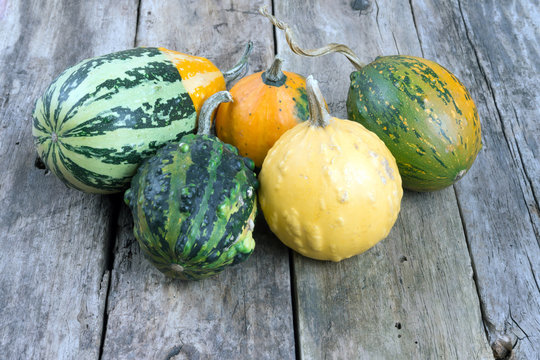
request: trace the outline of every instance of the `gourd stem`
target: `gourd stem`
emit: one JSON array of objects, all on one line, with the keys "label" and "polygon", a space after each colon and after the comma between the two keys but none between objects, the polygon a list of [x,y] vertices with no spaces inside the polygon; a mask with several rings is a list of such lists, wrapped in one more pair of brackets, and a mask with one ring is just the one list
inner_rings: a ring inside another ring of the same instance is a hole
[{"label": "gourd stem", "polygon": [[229,102],[233,101],[231,94],[227,91],[221,91],[216,93],[207,99],[202,106],[200,111],[198,123],[198,128],[197,135],[210,135],[212,126],[212,118],[215,111],[219,105],[224,102]]},{"label": "gourd stem", "polygon": [[247,72],[248,66],[248,59],[253,47],[252,41],[249,41],[241,58],[230,70],[223,72],[224,80],[228,83],[242,76]]},{"label": "gourd stem", "polygon": [[310,57],[316,57],[336,52],[340,53],[347,57],[347,58],[358,71],[365,66],[348,46],[342,44],[332,43],[317,49],[303,49],[299,47],[293,36],[292,31],[289,25],[279,20],[268,12],[266,6],[259,8],[261,14],[269,19],[271,23],[279,29],[284,31],[285,33],[286,40],[290,48],[295,54]]},{"label": "gourd stem", "polygon": [[312,126],[316,126],[324,128],[330,123],[331,116],[328,112],[326,107],[324,98],[321,92],[317,82],[311,74],[306,80],[306,89],[308,98],[310,113],[310,123]]},{"label": "gourd stem", "polygon": [[282,80],[285,75],[282,70],[283,59],[278,55],[274,58],[274,60],[270,68],[264,73],[265,75],[266,80],[272,82],[276,83]]}]

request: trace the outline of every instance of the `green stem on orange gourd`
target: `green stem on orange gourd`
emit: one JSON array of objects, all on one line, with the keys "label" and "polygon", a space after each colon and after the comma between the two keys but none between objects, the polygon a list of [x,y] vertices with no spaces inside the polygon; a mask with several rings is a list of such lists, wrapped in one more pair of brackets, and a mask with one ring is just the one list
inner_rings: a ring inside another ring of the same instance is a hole
[{"label": "green stem on orange gourd", "polygon": [[283,85],[286,80],[286,75],[282,72],[282,66],[283,60],[278,54],[274,59],[274,60],[271,66],[267,71],[263,72],[261,76],[264,83],[268,85],[279,86]]},{"label": "green stem on orange gourd", "polygon": [[248,59],[253,47],[252,41],[249,41],[241,58],[230,70],[223,72],[223,75],[226,82],[227,83],[237,79],[242,76],[247,72],[248,66]]},{"label": "green stem on orange gourd", "polygon": [[348,46],[343,44],[331,43],[323,47],[316,49],[303,49],[299,47],[294,38],[290,26],[268,13],[266,6],[259,8],[261,14],[269,19],[271,23],[279,29],[284,31],[285,33],[286,40],[290,48],[295,54],[310,57],[316,57],[336,52],[341,53],[348,59],[357,70],[359,70],[365,66]]},{"label": "green stem on orange gourd", "polygon": [[213,115],[215,111],[220,104],[224,102],[229,102],[233,101],[231,94],[227,91],[221,91],[216,93],[207,99],[202,106],[199,115],[197,135],[211,135],[212,121]]},{"label": "green stem on orange gourd", "polygon": [[310,113],[310,125],[319,127],[323,128],[329,125],[330,121],[332,117],[328,112],[324,98],[321,92],[317,82],[311,74],[306,80],[306,90],[308,98]]}]

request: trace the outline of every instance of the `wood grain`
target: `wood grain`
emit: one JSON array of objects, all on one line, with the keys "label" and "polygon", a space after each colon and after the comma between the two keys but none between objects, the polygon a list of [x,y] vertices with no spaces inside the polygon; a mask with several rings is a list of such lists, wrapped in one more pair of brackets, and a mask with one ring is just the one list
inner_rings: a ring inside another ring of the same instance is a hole
[{"label": "wood grain", "polygon": [[[537,1],[348,0],[295,2],[282,0],[184,1],[129,0],[109,1],[0,1],[0,167],[4,169],[0,189],[0,348],[5,359],[254,359],[330,358],[361,359],[537,359],[540,352],[540,209],[540,136],[539,27],[540,9]],[[236,61],[249,38],[255,43],[250,72],[262,70],[270,64],[275,48],[285,59],[284,69],[317,78],[333,115],[346,117],[345,102],[352,66],[339,54],[311,60],[291,54],[280,32],[274,37],[269,23],[256,12],[263,3],[292,25],[299,43],[309,49],[334,41],[348,44],[367,64],[378,55],[405,54],[421,56],[437,61],[457,75],[469,89],[478,106],[482,126],[484,147],[468,175],[452,188],[430,194],[405,193],[400,216],[389,237],[363,255],[338,263],[317,262],[294,254],[289,264],[289,251],[271,234],[260,213],[255,230],[256,250],[249,260],[213,278],[197,282],[167,280],[144,259],[132,234],[132,217],[120,198],[85,194],[67,188],[37,162],[31,134],[31,114],[34,101],[63,69],[87,57],[138,46],[157,45],[209,58],[224,71]]]},{"label": "wood grain", "polygon": [[[0,320],[0,346],[3,359],[95,359],[99,356],[105,301],[109,277],[106,267],[107,242],[112,225],[110,200],[106,197],[85,194],[66,188],[60,181],[43,169],[35,166],[36,155],[31,134],[31,114],[35,100],[52,80],[65,68],[87,57],[131,46],[133,42],[136,13],[136,2],[123,0],[99,2],[31,1],[0,1],[0,135],[0,162],[3,172],[0,187]],[[104,35],[115,32],[115,38]]]},{"label": "wood grain", "polygon": [[245,262],[229,269],[214,277],[194,282],[167,279],[146,260],[132,234],[133,221],[127,207],[122,208],[108,308],[108,322],[103,359],[145,358],[154,359],[172,358],[177,359],[252,359],[256,358],[273,359],[289,359],[294,357],[294,341],[287,252],[269,233],[260,217],[255,230],[256,249],[253,255]]},{"label": "wood grain", "polygon": [[[415,1],[413,6],[420,38],[426,55],[448,66],[468,87],[477,103],[482,124],[484,147],[469,174],[455,186],[462,214],[476,274],[476,279],[482,303],[485,326],[497,358],[537,359],[540,352],[540,289],[538,285],[540,274],[540,215],[538,204],[540,185],[540,126],[537,120],[540,116],[540,86],[538,81],[540,45],[538,27],[540,12],[538,2],[520,1],[509,2],[443,1]],[[435,33],[433,27],[442,25],[447,30]]]},{"label": "wood grain", "polygon": [[[132,233],[132,220],[125,206],[122,210],[117,241],[108,310],[108,319],[103,358],[125,359],[129,358],[194,359],[294,359],[294,340],[288,252],[264,227],[264,222],[258,221],[255,232],[256,248],[254,253],[246,262],[226,270],[217,276],[197,282],[185,282],[167,279],[153,267],[142,255]],[[252,38],[255,44],[250,63],[253,71],[269,66],[273,55],[273,40],[271,26],[255,12],[264,2],[233,1],[225,5],[219,1],[159,2],[142,1],[141,6],[137,45],[159,45],[209,58],[221,69],[229,68],[240,55],[248,39]]]},{"label": "wood grain", "polygon": [[[367,253],[336,264],[313,261],[300,256],[294,255],[294,285],[298,307],[298,332],[300,357],[307,359],[338,358],[367,358],[371,359],[408,358],[488,359],[492,357],[482,325],[480,306],[473,278],[473,273],[454,190],[450,189],[428,194],[405,193],[400,216],[389,237]],[[353,10],[349,1],[341,1],[337,4],[314,0],[307,8],[292,3],[278,2],[275,7],[278,17],[295,25],[298,42],[311,49],[335,41],[351,46],[363,61],[369,62],[378,55],[403,54],[423,56],[409,2],[375,1],[361,11]],[[333,113],[342,116],[346,113],[344,102],[348,88],[349,74],[353,69],[340,55],[329,55],[325,58],[308,59],[291,56],[282,34],[277,34],[278,51],[285,54],[288,68],[306,74],[312,73],[321,80],[321,87]]]}]

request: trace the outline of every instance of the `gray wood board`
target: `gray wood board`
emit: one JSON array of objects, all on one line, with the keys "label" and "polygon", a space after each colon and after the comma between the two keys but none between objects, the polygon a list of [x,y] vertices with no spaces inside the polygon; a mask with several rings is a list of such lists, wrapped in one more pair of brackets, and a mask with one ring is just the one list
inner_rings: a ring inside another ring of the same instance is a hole
[{"label": "gray wood board", "polygon": [[31,133],[32,124],[31,117],[34,101],[63,69],[85,58],[128,47],[133,44],[137,5],[134,1],[121,0],[99,2],[31,1],[10,1],[0,3],[0,85],[0,163],[3,170],[0,192],[0,344],[3,359],[95,359],[99,356],[105,301],[109,277],[106,267],[107,240],[115,221],[111,218],[112,208],[108,197],[85,194],[67,188],[56,178],[45,170],[35,167],[36,156]]},{"label": "gray wood board", "polygon": [[[540,289],[538,283],[540,271],[540,215],[538,204],[540,185],[540,126],[538,120],[540,116],[539,54],[540,50],[539,31],[540,8],[537,1],[492,2],[462,1],[414,1],[413,5],[419,37],[426,56],[444,64],[458,76],[470,90],[478,106],[483,135],[483,148],[469,174],[455,186],[476,274],[476,281],[481,299],[485,326],[497,358],[510,357],[514,359],[540,359]],[[433,31],[438,26],[446,31]]]},{"label": "gray wood board", "polygon": [[[294,338],[288,250],[270,234],[260,216],[255,229],[256,250],[246,262],[230,268],[215,277],[196,282],[189,282],[167,279],[144,258],[132,233],[133,223],[128,209],[124,206],[121,211],[108,306],[108,318],[103,357],[118,359],[133,358],[218,359],[294,359]],[[220,1],[182,3],[141,1],[137,45],[157,45],[211,59],[221,69],[228,69],[240,55],[250,36],[256,45],[250,61],[252,72],[268,67],[273,56],[273,40],[271,26],[255,12],[264,2],[233,1],[224,6]]]},{"label": "gray wood board", "polygon": [[[250,36],[255,43],[251,72],[268,66],[275,50],[271,28],[256,12],[259,6],[270,1],[194,2],[173,5],[168,2],[124,0],[114,2],[0,1],[0,164],[5,171],[0,186],[0,344],[5,358],[99,358],[104,321],[107,326],[103,358],[294,358],[293,311],[298,324],[298,353],[301,358],[493,358],[488,341],[499,358],[536,359],[540,351],[540,291],[538,286],[540,217],[539,111],[538,1],[491,2],[457,1],[315,1],[301,8],[298,3],[273,1],[278,16],[293,26],[300,43],[311,48],[333,41],[349,44],[366,64],[380,54],[411,54],[433,59],[454,72],[470,90],[478,106],[482,124],[484,147],[469,174],[452,189],[430,194],[405,193],[400,217],[389,237],[365,254],[336,264],[315,261],[295,255],[289,265],[288,252],[258,218],[255,236],[258,245],[252,258],[212,279],[192,283],[167,280],[144,259],[132,235],[130,211],[122,205],[116,231],[116,208],[120,199],[86,194],[68,189],[48,171],[35,167],[35,154],[31,133],[31,112],[34,101],[63,69],[87,57],[141,45],[157,45],[210,58],[222,70],[232,65]],[[339,54],[316,59],[300,58],[289,51],[281,33],[277,33],[277,49],[286,57],[285,69],[317,77],[334,116],[346,117],[345,102],[351,65]],[[109,277],[109,239],[115,231],[114,268]],[[290,264],[293,268],[294,309],[291,303]],[[104,315],[109,282],[108,317]]]},{"label": "gray wood board", "polygon": [[[473,272],[456,198],[452,187],[439,192],[424,194],[405,192],[401,214],[389,237],[364,254],[336,264],[315,261],[294,255],[294,285],[298,310],[298,343],[301,358],[309,359],[328,358],[357,358],[382,359],[406,357],[417,358],[486,359],[493,357],[483,327],[478,296],[473,278]],[[332,42],[347,43],[367,64],[378,55],[403,54],[422,56],[422,48],[415,27],[415,20],[409,2],[375,1],[362,11],[354,11],[349,1],[334,3],[315,1],[308,8],[285,2],[275,3],[277,17],[292,24],[300,44],[310,49]],[[282,34],[277,33],[278,50],[286,59],[286,68],[306,75],[311,73],[320,80],[322,90],[333,114],[345,117],[345,101],[352,67],[345,58],[337,54],[315,59],[301,58],[290,54]]]}]

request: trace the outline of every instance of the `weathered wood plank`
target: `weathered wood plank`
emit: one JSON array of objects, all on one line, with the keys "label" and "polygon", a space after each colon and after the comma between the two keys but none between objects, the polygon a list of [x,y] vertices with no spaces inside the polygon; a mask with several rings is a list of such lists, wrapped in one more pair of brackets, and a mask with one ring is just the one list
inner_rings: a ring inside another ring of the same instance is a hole
[{"label": "weathered wood plank", "polygon": [[133,44],[137,4],[131,0],[95,2],[35,1],[0,1],[0,151],[0,163],[3,170],[0,188],[0,344],[3,359],[97,359],[99,355],[105,299],[109,277],[106,266],[107,239],[112,226],[110,201],[106,197],[84,194],[67,188],[56,178],[34,164],[36,156],[31,133],[31,114],[35,100],[52,80],[65,68],[84,58],[125,47]]},{"label": "weathered wood plank", "polygon": [[[153,267],[142,255],[132,233],[132,221],[128,209],[123,206],[117,241],[108,310],[108,318],[103,357],[119,359],[132,358],[225,359],[288,359],[294,357],[294,340],[288,250],[264,230],[264,222],[256,225],[255,239],[257,244],[254,254],[245,262],[227,270],[215,277],[197,282],[185,282],[167,279]],[[222,70],[230,67],[241,53],[248,39],[253,36],[254,54],[250,61],[253,71],[268,66],[273,56],[273,40],[271,26],[255,12],[264,2],[233,1],[224,6],[220,1],[188,2],[143,1],[140,8],[140,20],[137,41],[138,45],[159,45],[209,58]]]},{"label": "weathered wood plank", "polygon": [[[489,359],[492,355],[482,325],[479,301],[474,282],[471,264],[454,191],[450,188],[436,193],[421,194],[405,192],[401,214],[389,237],[365,254],[336,264],[313,261],[300,256],[294,255],[294,284],[298,309],[299,344],[301,357],[306,359],[333,358],[366,358],[371,359],[408,358]],[[378,55],[403,54],[422,56],[409,1],[374,1],[363,11],[353,11],[350,1],[331,2],[313,1],[308,8],[286,1],[277,2],[275,7],[278,17],[294,24],[299,42],[310,48],[333,42],[347,43],[367,63]],[[334,114],[346,116],[345,103],[350,73],[353,69],[341,55],[330,55],[325,58],[308,59],[291,56],[281,32],[277,35],[278,49],[287,59],[287,68],[307,75],[311,73],[321,80],[321,87]]]},{"label": "weathered wood plank", "polygon": [[[497,357],[510,356],[514,359],[537,359],[540,353],[540,289],[537,284],[540,273],[540,216],[538,198],[540,191],[540,124],[540,85],[538,80],[540,45],[538,29],[540,16],[539,1],[492,2],[460,1],[413,1],[414,10],[420,38],[426,55],[449,65],[471,90],[473,98],[477,100],[482,127],[484,147],[470,174],[455,186],[474,264],[477,282],[483,308],[484,323]],[[435,26],[444,26],[445,32],[432,31]]]},{"label": "weathered wood plank", "polygon": [[215,277],[196,282],[190,282],[167,279],[145,259],[132,234],[133,223],[128,208],[124,207],[121,213],[108,308],[108,323],[103,359],[148,358],[167,358],[174,355],[179,359],[252,359],[256,358],[287,359],[294,357],[294,340],[287,251],[264,229],[264,222],[258,221],[255,234],[257,244],[254,254],[244,263],[229,269]]}]

